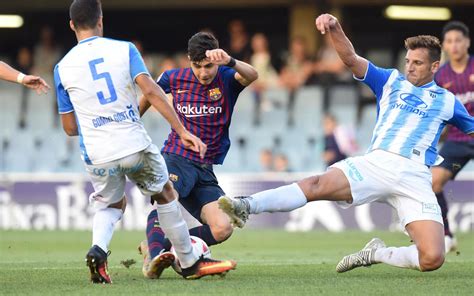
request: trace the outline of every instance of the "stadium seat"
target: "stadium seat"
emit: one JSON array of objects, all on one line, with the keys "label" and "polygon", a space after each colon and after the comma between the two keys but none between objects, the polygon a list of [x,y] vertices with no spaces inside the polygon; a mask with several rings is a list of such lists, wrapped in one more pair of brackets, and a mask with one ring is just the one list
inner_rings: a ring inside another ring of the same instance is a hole
[{"label": "stadium seat", "polygon": [[262,96],[264,100],[262,104],[261,119],[261,126],[265,128],[268,131],[273,133],[281,131],[287,129],[288,117],[288,98],[289,94],[287,90],[279,88],[273,88],[275,89],[270,89],[264,92]]},{"label": "stadium seat", "polygon": [[357,142],[359,146],[359,152],[364,153],[370,145],[371,140],[374,127],[376,122],[377,110],[376,105],[367,105],[363,110],[361,120],[358,127],[357,132]]},{"label": "stadium seat", "polygon": [[329,108],[329,112],[334,115],[340,124],[355,127],[357,120],[357,91],[356,86],[349,85],[345,86],[339,85],[332,88],[330,94]]},{"label": "stadium seat", "polygon": [[7,135],[5,139],[8,141],[8,147],[4,150],[5,154],[5,172],[29,172],[33,171],[33,152],[35,148],[33,138],[30,132],[23,130],[18,130],[13,134]]},{"label": "stadium seat", "polygon": [[317,86],[312,86],[310,87],[305,87],[300,89],[296,95],[294,110],[295,114],[294,119],[295,119],[293,132],[298,131],[303,131],[308,134],[321,134],[323,107],[323,100],[322,89]]},{"label": "stadium seat", "polygon": [[254,98],[252,92],[249,88],[245,88],[239,96],[236,103],[232,117],[230,129],[230,134],[235,135],[242,136],[254,127],[253,122],[254,118],[255,106]]},{"label": "stadium seat", "polygon": [[21,106],[21,94],[22,90],[21,86],[4,82],[0,82],[0,94],[1,92],[0,101],[0,126],[4,133],[8,135],[13,134],[18,126],[18,124]]},{"label": "stadium seat", "polygon": [[55,117],[57,114],[56,100],[53,93],[49,93],[46,95],[39,96],[33,92],[29,92],[28,102],[26,114],[26,120],[27,128],[34,132],[49,130],[53,128],[53,124]]}]

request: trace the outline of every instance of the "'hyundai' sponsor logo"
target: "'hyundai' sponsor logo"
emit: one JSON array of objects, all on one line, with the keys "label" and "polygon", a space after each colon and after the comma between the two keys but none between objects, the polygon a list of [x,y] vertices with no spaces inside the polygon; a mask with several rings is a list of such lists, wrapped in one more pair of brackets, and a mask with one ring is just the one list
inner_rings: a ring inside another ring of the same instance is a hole
[{"label": "'hyundai' sponsor logo", "polygon": [[417,96],[409,93],[404,93],[400,95],[400,99],[401,99],[406,103],[416,108],[423,109],[427,108],[428,107],[426,103],[421,99]]}]

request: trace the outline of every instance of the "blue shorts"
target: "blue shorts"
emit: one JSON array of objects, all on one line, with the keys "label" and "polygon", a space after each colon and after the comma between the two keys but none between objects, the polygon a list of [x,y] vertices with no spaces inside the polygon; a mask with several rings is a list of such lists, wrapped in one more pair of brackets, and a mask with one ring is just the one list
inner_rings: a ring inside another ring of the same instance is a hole
[{"label": "blue shorts", "polygon": [[212,165],[208,164],[201,164],[172,153],[162,153],[166,163],[169,175],[169,179],[173,184],[175,189],[179,195],[179,201],[188,212],[201,222],[201,211],[203,206],[211,202],[215,201],[221,196],[225,194],[220,186],[214,173]]},{"label": "blue shorts", "polygon": [[474,141],[468,142],[445,141],[439,153],[444,159],[440,166],[448,170],[452,173],[454,179],[461,169],[472,159],[474,159]]}]

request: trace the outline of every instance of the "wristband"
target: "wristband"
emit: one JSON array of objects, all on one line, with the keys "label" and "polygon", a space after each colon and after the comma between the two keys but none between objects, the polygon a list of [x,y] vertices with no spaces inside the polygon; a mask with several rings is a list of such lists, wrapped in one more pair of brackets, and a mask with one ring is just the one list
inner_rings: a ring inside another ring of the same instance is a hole
[{"label": "wristband", "polygon": [[235,59],[231,57],[230,61],[225,65],[232,68],[236,65],[236,61]]},{"label": "wristband", "polygon": [[26,75],[20,72],[17,77],[16,81],[20,84],[23,84],[23,80]]}]

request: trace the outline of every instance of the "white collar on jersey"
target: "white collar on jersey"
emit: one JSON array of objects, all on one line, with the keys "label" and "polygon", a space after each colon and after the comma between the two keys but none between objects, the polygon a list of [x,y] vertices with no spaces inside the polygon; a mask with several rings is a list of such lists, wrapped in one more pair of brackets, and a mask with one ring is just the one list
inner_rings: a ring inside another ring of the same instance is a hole
[{"label": "white collar on jersey", "polygon": [[93,37],[89,37],[78,42],[78,44],[79,44],[89,41],[93,40],[97,38],[99,38],[99,36],[91,36]]},{"label": "white collar on jersey", "polygon": [[424,85],[418,87],[423,88],[428,88],[434,86],[435,84],[434,80],[432,80],[432,81]]}]

